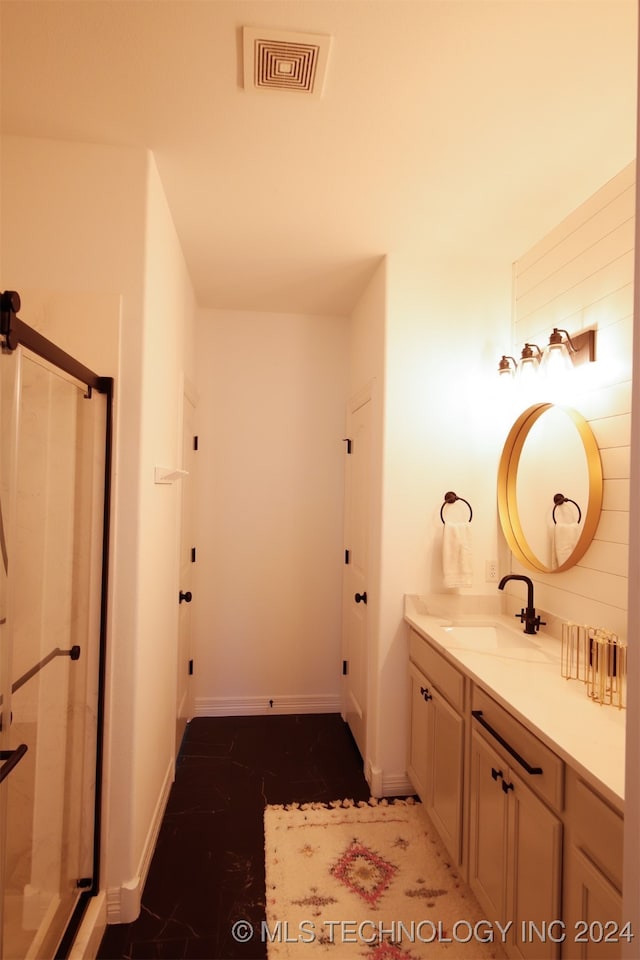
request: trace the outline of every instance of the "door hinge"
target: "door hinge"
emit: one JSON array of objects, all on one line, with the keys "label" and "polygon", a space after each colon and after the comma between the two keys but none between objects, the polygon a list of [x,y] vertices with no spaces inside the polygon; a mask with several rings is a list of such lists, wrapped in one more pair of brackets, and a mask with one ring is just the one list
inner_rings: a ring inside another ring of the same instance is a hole
[{"label": "door hinge", "polygon": [[194,662],[192,658],[188,662],[188,675],[191,676],[193,675],[194,666]]},{"label": "door hinge", "polygon": [[350,562],[350,550],[346,549],[345,550],[345,555],[344,562],[347,566]]},{"label": "door hinge", "polygon": [[342,669],[342,673],[343,677],[348,675],[348,662],[347,660],[343,660]]},{"label": "door hinge", "polygon": [[346,450],[347,454],[351,454],[352,450],[352,440],[349,438],[343,438],[343,442],[346,442],[347,446]]},{"label": "door hinge", "polygon": [[191,550],[191,562],[194,563],[196,562],[196,547],[192,547]]}]

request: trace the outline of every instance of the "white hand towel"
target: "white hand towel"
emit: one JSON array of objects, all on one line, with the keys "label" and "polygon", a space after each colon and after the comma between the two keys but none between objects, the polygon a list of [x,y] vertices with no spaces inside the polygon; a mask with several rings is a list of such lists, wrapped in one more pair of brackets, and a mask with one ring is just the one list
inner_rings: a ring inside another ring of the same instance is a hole
[{"label": "white hand towel", "polygon": [[569,523],[561,523],[559,522],[554,525],[553,532],[552,548],[553,554],[553,567],[560,566],[569,558],[575,547],[580,535],[580,526],[577,522]]},{"label": "white hand towel", "polygon": [[444,587],[470,587],[472,583],[472,569],[471,532],[469,522],[445,522],[443,532],[443,563]]}]

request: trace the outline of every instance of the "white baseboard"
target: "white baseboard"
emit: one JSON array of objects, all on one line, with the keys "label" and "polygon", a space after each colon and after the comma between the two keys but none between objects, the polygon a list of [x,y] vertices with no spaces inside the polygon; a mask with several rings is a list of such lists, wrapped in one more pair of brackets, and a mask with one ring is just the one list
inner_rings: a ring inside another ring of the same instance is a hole
[{"label": "white baseboard", "polygon": [[164,814],[174,776],[174,762],[172,758],[168,766],[147,835],[136,874],[118,887],[112,887],[107,890],[107,923],[126,923],[134,921],[140,915],[142,895]]},{"label": "white baseboard", "polygon": [[378,767],[374,767],[369,760],[366,760],[364,767],[365,778],[369,786],[371,793],[374,798],[378,799],[384,796],[383,791],[383,777],[382,770]]},{"label": "white baseboard", "polygon": [[416,791],[410,780],[404,772],[395,774],[383,775],[382,796],[387,797],[394,796],[401,797],[415,795]]},{"label": "white baseboard", "polygon": [[285,696],[227,697],[196,698],[194,706],[194,717],[211,717],[280,714],[340,713],[342,704],[340,695],[314,696],[303,696]]},{"label": "white baseboard", "polygon": [[415,789],[405,772],[386,774],[380,767],[375,767],[367,760],[364,770],[366,779],[373,797],[377,799],[388,797],[401,797],[415,794]]}]

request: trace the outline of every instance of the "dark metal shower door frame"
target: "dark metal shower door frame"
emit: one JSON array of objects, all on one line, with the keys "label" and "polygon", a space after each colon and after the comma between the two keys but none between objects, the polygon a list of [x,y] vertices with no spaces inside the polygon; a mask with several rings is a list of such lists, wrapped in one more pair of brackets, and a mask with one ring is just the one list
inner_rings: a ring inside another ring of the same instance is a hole
[{"label": "dark metal shower door frame", "polygon": [[3,351],[14,351],[20,344],[88,387],[89,395],[93,389],[106,396],[104,500],[102,534],[102,558],[98,671],[97,725],[94,834],[93,839],[93,869],[90,885],[81,890],[76,906],[56,954],[56,960],[67,956],[89,900],[99,892],[102,781],[106,659],[109,549],[113,428],[113,403],[114,381],[112,377],[99,376],[20,319],[17,315],[21,305],[20,295],[15,291],[0,292],[0,346]]}]

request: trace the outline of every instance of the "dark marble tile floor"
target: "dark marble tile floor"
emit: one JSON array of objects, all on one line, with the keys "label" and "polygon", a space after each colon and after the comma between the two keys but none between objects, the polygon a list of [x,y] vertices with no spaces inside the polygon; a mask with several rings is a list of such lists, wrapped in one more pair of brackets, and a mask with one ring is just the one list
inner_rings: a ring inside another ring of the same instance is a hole
[{"label": "dark marble tile floor", "polygon": [[98,954],[98,960],[178,960],[183,957],[204,960],[264,960],[267,945],[254,941],[244,944],[235,942],[230,929],[235,921],[246,920],[259,930],[265,915],[265,891],[263,814],[265,805],[275,803],[329,801],[341,798],[368,799],[370,793],[362,772],[362,761],[348,728],[337,713],[261,717],[196,718],[188,725],[178,760],[176,774],[143,895],[141,916],[133,923],[108,926]]}]

